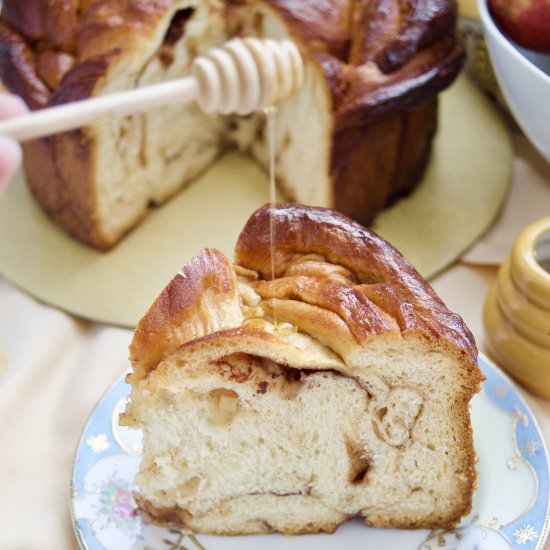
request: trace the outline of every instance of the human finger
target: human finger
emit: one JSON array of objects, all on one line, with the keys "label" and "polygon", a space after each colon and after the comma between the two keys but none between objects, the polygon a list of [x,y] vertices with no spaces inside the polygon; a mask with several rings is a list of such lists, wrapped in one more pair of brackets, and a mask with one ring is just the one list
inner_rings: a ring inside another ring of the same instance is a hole
[{"label": "human finger", "polygon": [[9,181],[17,169],[21,161],[21,148],[17,142],[0,134],[0,194],[4,191]]},{"label": "human finger", "polygon": [[20,98],[12,94],[4,93],[0,93],[0,119],[11,118],[26,113],[28,110],[24,101]]}]

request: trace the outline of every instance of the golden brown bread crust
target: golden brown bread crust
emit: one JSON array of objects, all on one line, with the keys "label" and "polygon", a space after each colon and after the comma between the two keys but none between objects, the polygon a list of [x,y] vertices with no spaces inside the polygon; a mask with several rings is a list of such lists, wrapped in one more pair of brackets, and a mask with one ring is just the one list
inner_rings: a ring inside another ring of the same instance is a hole
[{"label": "golden brown bread crust", "polygon": [[[181,344],[220,329],[239,325],[242,317],[236,316],[234,322],[231,314],[236,309],[240,310],[240,303],[234,270],[224,254],[215,249],[205,249],[192,259],[165,288],[138,324],[130,348],[130,356],[134,372],[134,381],[142,378],[160,362],[162,358],[179,348]],[[209,308],[209,303],[213,303],[214,307]],[[224,312],[229,309],[227,316]]]},{"label": "golden brown bread crust", "polygon": [[362,126],[352,126],[337,133],[333,140],[331,167],[331,173],[334,183],[334,208],[366,225],[386,206],[393,203],[396,199],[412,190],[422,177],[430,154],[432,140],[436,132],[437,120],[437,97],[411,110],[392,115],[387,115],[381,120]]},{"label": "golden brown bread crust", "polygon": [[[399,331],[404,335],[413,334],[448,345],[461,355],[473,374],[471,391],[473,396],[483,378],[477,367],[477,350],[473,336],[460,317],[449,310],[434,291],[403,256],[380,236],[333,210],[295,205],[279,205],[273,209],[265,205],[253,214],[242,231],[236,244],[235,259],[237,266],[257,273],[259,278],[251,283],[257,293],[264,301],[262,307],[269,313],[273,300],[282,316],[286,305],[291,305],[289,315],[301,316],[300,326],[307,322],[312,313],[320,333],[325,317],[329,332],[337,333],[343,326],[339,339],[360,344],[372,336]],[[159,364],[162,358],[189,342],[221,330],[240,327],[245,318],[234,269],[222,253],[214,249],[205,249],[192,259],[162,292],[138,324],[130,349],[135,381],[144,377]],[[269,216],[274,219],[275,251],[275,280],[271,280]]]},{"label": "golden brown bread crust", "polygon": [[462,40],[455,29],[456,13],[456,2],[447,0],[433,0],[429,2],[394,0],[331,0],[330,7],[316,0],[264,0],[281,14],[296,40],[317,58],[326,75],[333,98],[336,133],[346,128],[368,124],[387,113],[401,112],[418,106],[451,83],[461,67],[463,52]]},{"label": "golden brown bread crust", "polygon": [[[333,183],[334,208],[366,224],[384,207],[414,187],[423,173],[436,127],[436,94],[452,82],[461,67],[463,51],[462,43],[455,31],[456,5],[453,0],[408,1],[400,0],[332,0],[328,3],[315,0],[228,0],[220,5],[230,14],[253,3],[268,5],[282,17],[303,50],[316,59],[326,76],[333,103],[333,125],[330,175]],[[130,1],[114,0],[4,0],[0,33],[0,78],[11,91],[21,96],[34,109],[90,97],[115,58],[128,52],[138,52],[153,40],[163,19],[176,11],[179,4],[176,0]],[[114,244],[104,237],[98,225],[94,184],[94,136],[84,129],[26,144],[24,162],[31,190],[48,214],[71,234],[99,249],[107,249]],[[77,85],[80,78],[86,82],[83,86]]]},{"label": "golden brown bread crust", "polygon": [[393,323],[362,293],[354,286],[325,277],[316,277],[301,276],[297,277],[282,277],[272,281],[259,281],[253,287],[264,300],[274,299],[281,300],[297,300],[303,303],[315,306],[334,313],[345,320],[352,334],[358,342],[363,341],[367,336],[384,333],[395,328]]},{"label": "golden brown bread crust", "polygon": [[43,41],[47,44],[51,45],[52,49],[70,51],[74,50],[77,33],[78,14],[80,8],[91,2],[75,0],[55,0],[46,2],[38,0],[30,0],[23,2],[3,2],[2,19],[32,42]]},{"label": "golden brown bread crust", "polygon": [[159,19],[163,17],[167,11],[178,4],[178,0],[149,0],[145,2],[136,0],[131,1],[117,0],[12,0],[3,3],[2,20],[18,32],[39,51],[52,50],[73,54],[81,61],[100,55],[117,48],[132,47],[135,40],[139,44],[139,33],[149,34],[154,31]]},{"label": "golden brown bread crust", "polygon": [[50,91],[36,73],[36,66],[33,52],[23,37],[0,22],[0,77],[3,83],[14,93],[22,97],[31,109],[36,109],[46,105],[50,96]]},{"label": "golden brown bread crust", "polygon": [[[74,236],[101,249],[109,248],[98,227],[95,182],[94,149],[94,137],[88,127],[24,143],[24,162],[30,190],[52,218]],[[48,103],[53,106],[91,96],[98,81],[104,77],[109,65],[119,55],[116,51],[77,66],[64,77],[64,85],[53,93]]]},{"label": "golden brown bread crust", "polygon": [[[365,290],[366,295],[372,296],[377,302],[378,307],[386,311],[399,312],[399,324],[407,330],[415,328],[425,331],[431,338],[443,338],[459,349],[475,363],[477,352],[473,336],[460,317],[449,311],[435,292],[422,278],[409,262],[394,248],[378,235],[346,217],[329,209],[306,207],[299,205],[279,205],[274,208],[264,206],[253,214],[241,233],[236,246],[235,259],[238,264],[258,272],[261,279],[271,279],[270,238],[270,214],[274,222],[276,279],[281,278],[292,263],[305,254],[317,254],[323,256],[328,262],[343,266],[351,271],[357,280],[368,285],[377,285],[373,290]],[[388,285],[394,290],[388,293],[379,291],[387,287],[378,285]]]}]

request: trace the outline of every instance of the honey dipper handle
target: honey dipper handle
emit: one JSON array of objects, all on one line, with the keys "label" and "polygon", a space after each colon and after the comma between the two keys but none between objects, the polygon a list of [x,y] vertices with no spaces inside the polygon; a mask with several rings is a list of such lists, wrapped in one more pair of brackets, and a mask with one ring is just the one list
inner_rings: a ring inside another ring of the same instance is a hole
[{"label": "honey dipper handle", "polygon": [[0,133],[8,136],[20,142],[38,138],[53,134],[78,128],[91,123],[103,115],[122,116],[146,111],[166,104],[196,100],[199,92],[198,84],[194,78],[189,77],[121,92],[116,92],[84,100],[44,109],[0,122]]},{"label": "honey dipper handle", "polygon": [[0,134],[7,135],[19,141],[24,141],[78,128],[91,123],[103,115],[122,116],[145,111],[170,103],[196,101],[205,112],[219,111],[224,114],[235,113],[244,115],[278,103],[297,91],[304,78],[303,61],[295,44],[288,40],[278,42],[253,38],[232,40],[194,60],[191,67],[192,76],[135,89],[102,95],[89,99],[37,111],[30,114],[0,122]]}]

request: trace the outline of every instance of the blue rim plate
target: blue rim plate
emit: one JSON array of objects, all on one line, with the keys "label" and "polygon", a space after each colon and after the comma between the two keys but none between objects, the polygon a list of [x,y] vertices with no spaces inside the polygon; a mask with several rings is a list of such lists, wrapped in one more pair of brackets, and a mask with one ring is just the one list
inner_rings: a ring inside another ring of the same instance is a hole
[{"label": "blue rim plate", "polygon": [[124,410],[129,389],[122,375],[107,392],[93,411],[85,427],[77,447],[71,481],[71,515],[77,539],[83,550],[165,550],[169,549],[206,550],[234,549],[247,550],[284,548],[290,550],[364,549],[369,548],[434,550],[444,548],[455,550],[496,550],[505,549],[542,550],[549,530],[550,522],[549,457],[542,433],[533,414],[510,379],[484,356],[480,355],[479,364],[487,379],[483,385],[483,391],[474,397],[471,405],[475,444],[478,457],[478,480],[472,511],[454,531],[380,529],[368,528],[359,520],[353,520],[341,526],[334,535],[309,535],[288,537],[277,534],[243,537],[192,536],[171,528],[162,528],[142,523],[132,496],[132,479],[139,465],[141,450],[141,432],[118,426],[118,414]]}]

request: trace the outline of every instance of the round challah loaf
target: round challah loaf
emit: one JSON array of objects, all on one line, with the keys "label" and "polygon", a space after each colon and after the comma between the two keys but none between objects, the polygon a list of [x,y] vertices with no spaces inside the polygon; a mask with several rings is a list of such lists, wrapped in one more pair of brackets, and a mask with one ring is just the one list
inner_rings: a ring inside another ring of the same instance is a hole
[{"label": "round challah loaf", "polygon": [[[23,97],[35,109],[188,75],[194,57],[236,35],[294,39],[305,59],[305,82],[300,92],[281,106],[278,113],[276,147],[278,181],[287,198],[308,204],[332,207],[364,223],[399,196],[413,188],[423,174],[436,126],[436,94],[452,82],[461,66],[463,48],[455,28],[456,6],[453,0],[329,0],[153,0],[4,0],[0,28],[0,78],[9,89]],[[25,144],[24,162],[30,189],[49,215],[73,235],[96,248],[108,249],[143,218],[151,204],[160,204],[202,172],[225,148],[237,146],[268,166],[264,115],[245,117],[205,115],[196,105],[172,105],[144,114],[101,120],[85,128]]]},{"label": "round challah loaf", "polygon": [[[275,530],[289,534],[333,531],[343,520],[362,515],[367,524],[380,527],[451,528],[470,510],[476,475],[469,405],[483,378],[476,364],[477,352],[473,338],[458,315],[451,313],[409,263],[385,241],[346,217],[326,209],[287,205],[271,209],[264,207],[253,215],[238,239],[234,266],[219,250],[204,249],[175,276],[137,326],[131,346],[131,400],[122,422],[143,429],[143,458],[136,479],[136,499],[146,520],[175,524],[192,531],[225,534],[263,533]],[[271,279],[268,232],[270,214],[276,229],[275,279]]]}]

